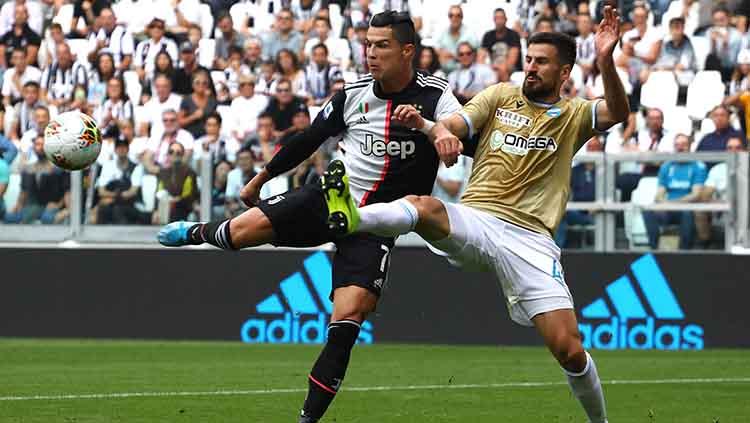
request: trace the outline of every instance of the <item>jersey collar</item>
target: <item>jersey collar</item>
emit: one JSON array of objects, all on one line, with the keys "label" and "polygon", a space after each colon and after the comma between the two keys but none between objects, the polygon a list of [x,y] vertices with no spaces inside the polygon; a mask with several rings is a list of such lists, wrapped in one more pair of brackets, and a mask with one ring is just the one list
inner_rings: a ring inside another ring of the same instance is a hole
[{"label": "jersey collar", "polygon": [[392,93],[384,93],[380,84],[378,81],[374,81],[373,86],[373,92],[375,96],[381,99],[386,100],[391,100],[414,93],[418,88],[417,81],[418,71],[414,70],[412,79],[406,87],[400,91]]}]

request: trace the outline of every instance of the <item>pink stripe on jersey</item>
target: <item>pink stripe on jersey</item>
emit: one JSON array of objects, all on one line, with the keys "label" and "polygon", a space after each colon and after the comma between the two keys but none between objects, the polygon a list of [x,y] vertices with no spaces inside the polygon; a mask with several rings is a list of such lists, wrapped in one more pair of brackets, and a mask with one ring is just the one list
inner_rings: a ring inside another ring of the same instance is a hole
[{"label": "pink stripe on jersey", "polygon": [[[364,194],[359,205],[360,207],[365,205],[371,193],[376,191],[381,183],[383,182],[389,168],[390,162],[390,154],[384,154],[384,164],[378,181],[376,181],[372,188]],[[384,134],[384,143],[387,145],[390,140],[390,125],[392,109],[392,100],[388,100],[386,106],[386,110]]]}]

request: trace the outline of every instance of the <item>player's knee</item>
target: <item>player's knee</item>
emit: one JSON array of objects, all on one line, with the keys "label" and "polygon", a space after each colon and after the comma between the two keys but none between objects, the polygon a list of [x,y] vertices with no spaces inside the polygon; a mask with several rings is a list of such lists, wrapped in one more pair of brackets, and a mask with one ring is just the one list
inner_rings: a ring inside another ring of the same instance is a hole
[{"label": "player's knee", "polygon": [[567,370],[576,372],[581,371],[585,368],[586,362],[586,358],[585,351],[580,341],[580,336],[577,334],[566,334],[557,338],[550,349],[553,354],[561,366]]},{"label": "player's knee", "polygon": [[421,220],[428,220],[441,213],[444,207],[440,201],[430,196],[422,196],[410,195],[404,198],[413,204],[418,211]]}]

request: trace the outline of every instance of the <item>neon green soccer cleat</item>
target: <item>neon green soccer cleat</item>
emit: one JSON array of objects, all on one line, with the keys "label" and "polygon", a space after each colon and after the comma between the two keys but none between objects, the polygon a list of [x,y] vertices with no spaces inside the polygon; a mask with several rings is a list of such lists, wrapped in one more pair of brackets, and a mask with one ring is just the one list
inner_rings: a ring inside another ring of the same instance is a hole
[{"label": "neon green soccer cleat", "polygon": [[329,211],[328,222],[329,229],[336,234],[341,236],[350,234],[356,231],[359,224],[359,215],[356,204],[349,191],[349,180],[343,163],[339,160],[334,160],[329,165],[326,171],[321,178],[321,185]]}]

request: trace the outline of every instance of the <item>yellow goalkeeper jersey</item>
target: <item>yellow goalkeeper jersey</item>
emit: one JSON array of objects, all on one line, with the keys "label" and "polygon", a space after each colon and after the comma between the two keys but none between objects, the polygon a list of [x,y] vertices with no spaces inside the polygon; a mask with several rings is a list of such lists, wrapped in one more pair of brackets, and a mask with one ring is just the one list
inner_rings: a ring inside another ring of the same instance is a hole
[{"label": "yellow goalkeeper jersey", "polygon": [[462,204],[488,212],[502,219],[536,232],[552,236],[564,213],[569,194],[572,157],[579,148],[595,134],[595,108],[597,101],[587,101],[579,98],[563,99],[552,105],[542,105],[531,102],[523,94],[521,88],[508,84],[500,83],[487,88],[475,96],[460,112],[470,125],[471,133],[479,133],[480,137],[469,182],[461,200]]}]

